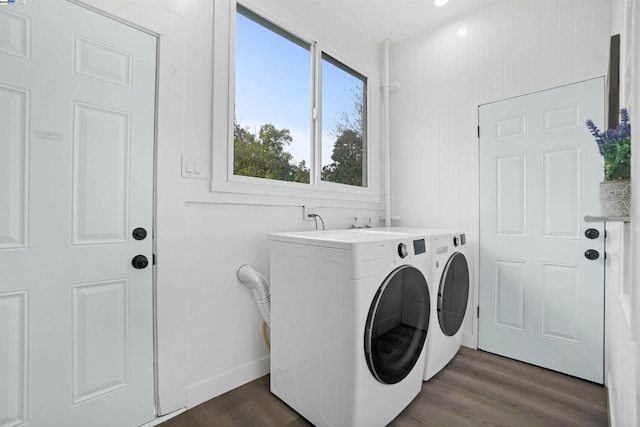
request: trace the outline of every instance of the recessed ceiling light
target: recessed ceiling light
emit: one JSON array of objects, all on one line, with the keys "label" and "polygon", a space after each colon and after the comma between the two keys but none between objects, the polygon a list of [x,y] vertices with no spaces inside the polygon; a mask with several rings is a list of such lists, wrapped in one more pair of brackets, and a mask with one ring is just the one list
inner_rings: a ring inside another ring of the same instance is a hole
[{"label": "recessed ceiling light", "polygon": [[440,7],[445,5],[448,1],[449,0],[435,0],[434,3],[435,6]]}]

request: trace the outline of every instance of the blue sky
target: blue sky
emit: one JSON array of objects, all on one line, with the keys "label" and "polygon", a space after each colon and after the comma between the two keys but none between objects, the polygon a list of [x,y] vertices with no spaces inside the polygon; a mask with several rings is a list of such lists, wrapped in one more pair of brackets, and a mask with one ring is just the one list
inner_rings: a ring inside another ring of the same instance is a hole
[{"label": "blue sky", "polygon": [[[240,14],[236,14],[236,103],[235,108],[236,120],[244,127],[248,127],[251,132],[257,131],[262,124],[271,123],[277,128],[288,128],[294,140],[287,150],[293,155],[296,163],[305,160],[309,166],[310,154],[311,120],[310,113],[310,63],[310,51],[259,25]],[[322,70],[323,76],[323,164],[329,163],[335,136],[329,135],[329,131],[339,119],[342,111],[352,112],[351,96],[354,87],[362,89],[362,82],[351,75],[329,63],[323,62]]]}]

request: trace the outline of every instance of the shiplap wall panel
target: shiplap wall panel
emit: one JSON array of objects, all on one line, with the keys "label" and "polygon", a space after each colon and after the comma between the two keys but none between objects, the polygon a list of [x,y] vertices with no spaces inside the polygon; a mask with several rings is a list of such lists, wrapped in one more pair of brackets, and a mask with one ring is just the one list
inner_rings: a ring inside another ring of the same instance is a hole
[{"label": "shiplap wall panel", "polygon": [[590,25],[584,25],[593,21],[593,9],[577,7],[575,10],[574,19],[573,57],[574,65],[573,65],[576,80],[584,80],[592,73],[589,61],[589,57],[591,53],[590,46],[586,43],[581,42],[581,40],[591,40]]},{"label": "shiplap wall panel", "polygon": [[[516,80],[516,92],[522,92],[529,84],[530,78],[530,70],[528,60],[534,44],[530,42],[530,34],[529,21],[531,12],[529,3],[525,2],[518,2],[516,5],[516,16],[514,20],[516,35],[514,39],[516,48],[515,57],[515,63],[516,75],[522,77]],[[522,46],[519,50],[517,46]]]},{"label": "shiplap wall panel", "polygon": [[492,8],[490,11],[490,43],[491,49],[489,53],[490,57],[491,71],[491,85],[492,93],[499,97],[502,97],[504,87],[505,75],[504,65],[503,30],[503,22],[504,8]]},{"label": "shiplap wall panel", "polygon": [[575,3],[564,3],[559,3],[557,20],[558,24],[558,31],[557,40],[558,52],[563,52],[563,55],[558,55],[558,60],[557,73],[559,81],[565,81],[572,78],[574,74],[574,67],[573,58],[575,53],[573,49],[573,35],[575,32],[575,22],[573,18],[576,6]]},{"label": "shiplap wall panel", "polygon": [[[543,2],[541,5],[543,12],[543,19],[542,23],[543,29],[543,46],[542,59],[544,63],[543,70],[543,83],[544,87],[552,87],[557,85],[558,75],[558,65],[559,59],[558,48],[559,30],[558,15],[558,6],[557,2]],[[562,23],[566,25],[569,23]],[[563,52],[565,55],[567,52]]]},{"label": "shiplap wall panel", "polygon": [[[626,224],[611,222],[607,224],[607,260],[605,285],[606,295],[606,340],[605,364],[611,425],[614,427],[640,424],[640,346],[638,342],[640,326],[640,292],[637,286],[640,275],[639,251],[640,221],[640,192],[634,183],[632,198],[632,222]],[[620,105],[629,109],[631,124],[640,122],[640,114],[633,96],[639,94],[640,61],[637,44],[640,40],[640,6],[636,0],[625,0],[612,2],[612,34],[621,34]],[[632,139],[632,181],[640,181],[640,160],[638,138]]]},{"label": "shiplap wall panel", "polygon": [[520,42],[523,50],[528,42],[528,56],[526,64],[529,73],[528,86],[524,80],[520,93],[525,93],[529,88],[536,87],[543,87],[543,70],[545,66],[543,59],[544,46],[543,39],[543,27],[541,24],[543,21],[543,8],[534,6],[528,3],[528,14],[529,18],[528,29],[528,38]]},{"label": "shiplap wall panel", "polygon": [[[471,12],[413,39],[391,45],[391,80],[400,82],[401,88],[391,94],[391,117],[392,211],[401,218],[393,225],[459,229],[467,231],[474,299],[477,291],[479,234],[478,153],[477,126],[479,105],[605,75],[607,70],[610,29],[610,4],[608,0],[546,0],[533,2],[501,1]],[[473,344],[473,318],[467,318],[465,322],[466,344]]]}]

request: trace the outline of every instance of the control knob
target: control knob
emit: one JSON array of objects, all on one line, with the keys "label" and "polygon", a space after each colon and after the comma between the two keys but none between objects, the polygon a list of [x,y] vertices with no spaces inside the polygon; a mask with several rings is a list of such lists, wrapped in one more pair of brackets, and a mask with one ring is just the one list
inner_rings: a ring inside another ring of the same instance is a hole
[{"label": "control knob", "polygon": [[407,244],[401,243],[398,246],[398,253],[400,257],[401,258],[405,258],[408,254]]}]

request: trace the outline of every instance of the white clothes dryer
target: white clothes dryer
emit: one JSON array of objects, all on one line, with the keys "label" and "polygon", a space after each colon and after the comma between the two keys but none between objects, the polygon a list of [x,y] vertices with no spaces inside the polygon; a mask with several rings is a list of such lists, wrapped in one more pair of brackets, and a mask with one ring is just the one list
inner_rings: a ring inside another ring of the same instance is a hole
[{"label": "white clothes dryer", "polygon": [[466,243],[466,237],[464,233],[447,231],[443,234],[430,236],[433,254],[432,272],[430,276],[433,289],[431,302],[434,309],[432,316],[432,326],[429,331],[426,343],[427,348],[424,374],[424,381],[428,380],[445,367],[456,355],[462,343],[463,325],[468,304],[470,280],[468,263],[464,252]]},{"label": "white clothes dryer", "polygon": [[386,227],[380,228],[360,229],[364,232],[390,232],[423,235],[428,243],[428,249],[430,269],[426,276],[431,288],[431,322],[425,346],[425,358],[424,381],[428,380],[445,367],[457,353],[461,345],[463,332],[462,328],[468,306],[470,280],[468,263],[465,252],[466,246],[466,235],[460,231],[440,229],[412,228],[403,227]]},{"label": "white clothes dryer", "polygon": [[431,317],[431,294],[426,277],[431,264],[428,237],[413,233],[392,232],[362,233],[355,230],[337,230],[270,234],[271,268],[271,391],[309,421],[318,426],[384,426],[396,417],[415,397],[421,389],[424,370],[425,354],[424,350]]}]

